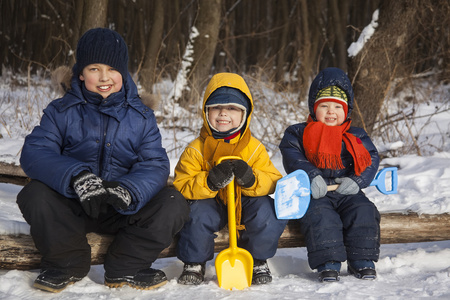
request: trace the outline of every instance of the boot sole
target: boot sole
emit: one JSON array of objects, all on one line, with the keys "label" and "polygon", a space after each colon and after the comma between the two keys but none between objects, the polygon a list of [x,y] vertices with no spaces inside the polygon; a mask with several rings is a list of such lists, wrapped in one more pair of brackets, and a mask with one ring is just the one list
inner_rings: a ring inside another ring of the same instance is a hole
[{"label": "boot sole", "polygon": [[134,284],[130,282],[125,281],[114,283],[105,282],[105,285],[109,287],[110,288],[120,288],[126,285],[127,285],[133,288],[141,290],[150,290],[155,289],[164,285],[169,282],[166,280],[151,286],[142,286]]},{"label": "boot sole", "polygon": [[45,283],[34,282],[33,286],[34,288],[49,292],[56,293],[58,293],[62,291],[70,285],[71,285],[81,280],[81,279],[77,280],[73,280],[66,284],[60,287],[52,286],[44,284]]},{"label": "boot sole", "polygon": [[375,280],[377,277],[376,273],[374,274],[366,275],[362,275],[357,271],[350,266],[349,265],[347,270],[349,274],[354,276],[356,278],[364,280]]}]

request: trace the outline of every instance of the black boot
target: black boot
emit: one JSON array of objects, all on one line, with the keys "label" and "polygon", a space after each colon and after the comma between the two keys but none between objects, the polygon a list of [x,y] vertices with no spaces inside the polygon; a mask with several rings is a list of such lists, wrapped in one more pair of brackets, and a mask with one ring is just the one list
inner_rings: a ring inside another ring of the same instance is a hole
[{"label": "black boot", "polygon": [[201,284],[204,280],[205,272],[205,263],[185,263],[184,266],[183,271],[178,280],[179,285],[180,284],[189,285],[197,285]]},{"label": "black boot", "polygon": [[330,261],[317,267],[317,271],[319,272],[318,280],[321,282],[332,282],[339,281],[340,279],[339,275],[340,275],[341,262],[334,261]]},{"label": "black boot", "polygon": [[338,271],[334,270],[324,270],[320,272],[318,278],[320,282],[333,282],[338,281],[340,280],[339,273]]},{"label": "black boot", "polygon": [[254,263],[253,269],[252,284],[257,284],[255,285],[269,283],[273,280],[272,279],[271,273],[267,263],[266,260],[255,260]]},{"label": "black boot", "polygon": [[135,276],[129,276],[109,277],[105,274],[105,285],[111,288],[118,288],[123,286],[128,285],[134,288],[144,290],[148,290],[156,288],[162,286],[168,282],[166,275],[163,271],[150,268],[138,271]]},{"label": "black boot", "polygon": [[353,261],[349,261],[348,264],[348,273],[355,276],[355,277],[359,279],[372,280],[376,279],[376,275],[375,266],[374,262],[371,260],[355,260]]},{"label": "black boot", "polygon": [[59,270],[52,270],[48,269],[46,270],[42,270],[35,281],[33,287],[46,291],[56,293],[61,291],[65,289],[69,285],[81,280],[81,278],[67,274]]}]

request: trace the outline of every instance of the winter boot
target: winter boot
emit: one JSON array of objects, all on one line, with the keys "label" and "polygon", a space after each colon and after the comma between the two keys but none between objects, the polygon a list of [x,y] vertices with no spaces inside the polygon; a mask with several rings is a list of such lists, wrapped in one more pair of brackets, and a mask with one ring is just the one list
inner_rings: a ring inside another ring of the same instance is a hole
[{"label": "winter boot", "polygon": [[33,287],[46,291],[56,293],[61,291],[65,289],[69,285],[81,280],[83,278],[76,277],[65,273],[59,270],[52,270],[48,269],[46,270],[42,270],[35,281]]},{"label": "winter boot", "polygon": [[339,278],[340,273],[341,263],[332,261],[321,265],[317,268],[319,274],[318,278],[320,282],[331,282],[340,281],[340,276]]},{"label": "winter boot", "polygon": [[259,284],[264,284],[269,283],[273,280],[272,279],[271,273],[267,263],[266,260],[256,260],[255,258],[254,262],[252,280],[252,284],[258,285]]},{"label": "winter boot", "polygon": [[168,282],[166,275],[163,271],[150,268],[138,271],[134,276],[130,276],[110,277],[105,274],[105,285],[111,288],[118,288],[127,285],[132,287],[136,289],[144,290],[148,290],[156,288],[162,286]]},{"label": "winter boot", "polygon": [[183,271],[178,280],[179,285],[180,284],[189,285],[197,285],[201,284],[204,280],[205,272],[205,263],[185,263],[184,266]]},{"label": "winter boot", "polygon": [[348,273],[355,276],[355,277],[359,279],[372,280],[376,279],[377,274],[376,276],[375,266],[372,260],[358,260],[354,261],[348,262]]}]

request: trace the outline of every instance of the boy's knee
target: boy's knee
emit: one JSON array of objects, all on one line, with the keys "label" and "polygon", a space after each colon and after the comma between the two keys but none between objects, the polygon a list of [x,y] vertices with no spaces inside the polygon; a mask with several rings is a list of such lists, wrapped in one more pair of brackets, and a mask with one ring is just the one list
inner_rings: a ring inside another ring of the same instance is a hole
[{"label": "boy's knee", "polygon": [[36,180],[32,180],[18,193],[16,202],[21,210],[27,208],[33,209],[33,207],[42,208],[46,207],[45,203],[54,198],[55,191],[54,191],[42,182]]}]

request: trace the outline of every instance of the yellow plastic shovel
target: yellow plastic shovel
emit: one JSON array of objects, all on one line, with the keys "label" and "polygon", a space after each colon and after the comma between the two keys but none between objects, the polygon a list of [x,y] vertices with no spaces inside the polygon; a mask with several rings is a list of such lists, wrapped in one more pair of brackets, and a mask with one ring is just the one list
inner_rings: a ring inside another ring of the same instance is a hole
[{"label": "yellow plastic shovel", "polygon": [[[216,256],[215,265],[219,287],[230,290],[234,288],[240,290],[248,287],[251,285],[253,272],[253,257],[247,250],[237,247],[236,217],[235,216],[235,189],[234,180],[227,185],[227,198],[229,241],[229,248],[223,250]],[[219,158],[218,163],[224,160],[235,159],[241,159],[240,157],[234,156],[227,156]]]}]

